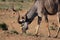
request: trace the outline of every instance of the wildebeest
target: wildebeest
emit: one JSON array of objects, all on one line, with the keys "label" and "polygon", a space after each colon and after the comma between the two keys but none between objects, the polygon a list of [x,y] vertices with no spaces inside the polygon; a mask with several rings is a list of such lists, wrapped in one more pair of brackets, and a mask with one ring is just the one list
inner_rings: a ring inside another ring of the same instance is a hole
[{"label": "wildebeest", "polygon": [[[18,23],[19,23],[23,25],[22,32],[26,33],[26,31],[28,28],[28,24],[30,24],[33,20],[35,17],[36,16],[38,16],[38,26],[37,24],[38,28],[36,30],[36,34],[38,34],[38,32],[40,25],[43,15],[45,16],[46,22],[50,23],[48,21],[47,15],[55,15],[56,14],[57,15],[58,25],[58,27],[59,25],[57,33],[56,37],[57,37],[59,32],[59,27],[60,27],[59,24],[59,18],[58,13],[59,15],[59,9],[58,11],[59,7],[58,7],[60,2],[58,1],[60,0],[36,0],[36,1],[32,7],[26,14],[26,15],[22,17],[22,20],[20,20],[20,15],[18,18]],[[49,33],[49,37],[50,35],[50,31],[48,27]]]}]

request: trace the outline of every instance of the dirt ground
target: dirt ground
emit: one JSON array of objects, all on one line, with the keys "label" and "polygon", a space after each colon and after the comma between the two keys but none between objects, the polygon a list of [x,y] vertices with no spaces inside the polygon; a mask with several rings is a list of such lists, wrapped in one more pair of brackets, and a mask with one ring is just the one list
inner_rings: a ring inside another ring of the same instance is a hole
[{"label": "dirt ground", "polygon": [[[26,15],[24,14],[28,11],[26,10],[24,10],[15,12],[10,9],[8,10],[0,10],[0,23],[4,23],[7,24],[8,30],[6,31],[2,31],[4,30],[0,29],[0,40],[60,40],[60,32],[57,38],[52,38],[55,36],[56,36],[57,31],[55,30],[50,30],[51,34],[51,38],[49,37],[48,36],[48,27],[47,26],[48,22],[47,24],[43,15],[43,18],[38,32],[39,37],[38,35],[38,37],[34,36],[32,36],[36,33],[35,32],[37,25],[37,17],[35,17],[35,18],[31,24],[29,25],[29,29],[27,30],[27,34],[30,34],[28,35],[22,34],[22,29],[21,31],[22,28],[20,24],[19,25],[17,21],[18,15],[19,12],[20,16],[20,17],[24,15]],[[53,15],[53,16],[48,15],[49,23],[51,24],[53,21],[56,25],[57,23],[57,15]],[[12,31],[17,31],[18,33],[18,34],[10,32]],[[31,35],[31,34],[32,34],[33,35]]]}]

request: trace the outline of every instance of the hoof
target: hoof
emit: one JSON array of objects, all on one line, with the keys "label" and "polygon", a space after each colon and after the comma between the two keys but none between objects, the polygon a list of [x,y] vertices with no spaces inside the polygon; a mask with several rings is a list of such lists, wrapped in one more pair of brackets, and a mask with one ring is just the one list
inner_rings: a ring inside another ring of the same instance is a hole
[{"label": "hoof", "polygon": [[26,34],[26,31],[24,30],[22,30],[22,33]]},{"label": "hoof", "polygon": [[39,35],[35,34],[36,37],[39,37],[37,36]]},{"label": "hoof", "polygon": [[52,37],[50,35],[47,37]]},{"label": "hoof", "polygon": [[26,33],[22,32],[22,35],[26,35]]},{"label": "hoof", "polygon": [[53,37],[55,38],[59,37],[57,36]]},{"label": "hoof", "polygon": [[22,33],[26,33],[26,29],[24,28],[22,28]]},{"label": "hoof", "polygon": [[28,31],[28,26],[27,28],[23,27],[22,30],[23,33],[26,33],[27,29]]}]

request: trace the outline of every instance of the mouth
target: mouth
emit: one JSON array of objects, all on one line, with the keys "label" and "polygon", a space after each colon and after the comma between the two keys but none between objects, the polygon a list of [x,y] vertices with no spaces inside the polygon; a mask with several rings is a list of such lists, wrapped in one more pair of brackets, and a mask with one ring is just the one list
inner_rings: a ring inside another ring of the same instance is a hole
[{"label": "mouth", "polygon": [[24,23],[22,23],[21,26],[22,28],[24,25]]},{"label": "mouth", "polygon": [[25,22],[24,20],[20,20],[19,23],[20,25],[21,23],[21,27],[23,27]]},{"label": "mouth", "polygon": [[19,24],[22,24],[26,21],[23,19],[18,21]]}]

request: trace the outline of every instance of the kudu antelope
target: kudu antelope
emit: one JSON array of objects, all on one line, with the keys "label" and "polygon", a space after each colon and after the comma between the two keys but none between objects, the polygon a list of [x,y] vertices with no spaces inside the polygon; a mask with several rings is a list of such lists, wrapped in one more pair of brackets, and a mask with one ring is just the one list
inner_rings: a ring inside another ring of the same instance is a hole
[{"label": "kudu antelope", "polygon": [[[18,18],[18,23],[23,24],[22,32],[26,33],[27,28],[28,30],[28,25],[32,22],[36,15],[37,17],[38,15],[38,25],[37,23],[38,28],[36,30],[36,34],[38,34],[38,32],[40,25],[43,15],[45,16],[46,22],[50,23],[48,21],[47,15],[55,15],[56,14],[57,15],[58,25],[59,26],[59,19],[58,14],[59,14],[58,11],[58,3],[59,5],[58,0],[37,0],[32,7],[26,14],[23,18],[22,16],[22,20],[20,20],[20,15]],[[58,26],[58,29],[56,37],[57,37],[59,32],[59,28]],[[50,35],[50,31],[48,27],[49,33],[49,37]]]}]

